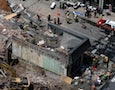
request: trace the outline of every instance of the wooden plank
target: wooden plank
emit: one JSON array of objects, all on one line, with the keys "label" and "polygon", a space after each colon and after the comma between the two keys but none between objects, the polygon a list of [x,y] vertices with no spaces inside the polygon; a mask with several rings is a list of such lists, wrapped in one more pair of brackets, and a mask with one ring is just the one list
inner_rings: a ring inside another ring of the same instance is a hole
[{"label": "wooden plank", "polygon": [[6,16],[5,17],[6,20],[8,20],[18,15],[16,13],[12,13]]},{"label": "wooden plank", "polygon": [[72,80],[73,79],[67,76],[63,76],[62,74],[61,79],[61,80],[68,84],[71,84]]}]

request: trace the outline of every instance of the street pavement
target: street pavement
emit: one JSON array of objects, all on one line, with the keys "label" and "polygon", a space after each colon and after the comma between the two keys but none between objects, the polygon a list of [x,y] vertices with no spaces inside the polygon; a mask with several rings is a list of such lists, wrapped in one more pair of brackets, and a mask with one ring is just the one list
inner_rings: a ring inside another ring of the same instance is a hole
[{"label": "street pavement", "polygon": [[[65,12],[66,12],[68,8],[63,10],[64,9],[60,9],[59,6],[59,2],[54,0],[47,1],[43,0],[28,0],[24,1],[14,0],[10,0],[8,1],[14,3],[18,4],[20,3],[29,10],[35,13],[35,14],[39,14],[41,18],[42,19],[47,22],[47,18],[48,14],[51,14],[52,21],[53,20],[55,16],[57,19],[57,12],[60,13],[60,20],[62,24],[60,25],[71,30],[72,32],[72,30],[77,32],[78,33],[83,35],[89,38],[91,42],[92,42],[99,39],[100,38],[105,36],[105,34],[101,32],[101,29],[86,22],[85,25],[86,26],[88,27],[85,29],[82,28],[82,23],[75,23],[75,21],[73,19],[73,14],[70,15],[72,23],[73,24],[67,24],[66,21],[66,17]],[[115,20],[114,15],[115,17],[115,15],[113,12],[111,16],[104,16],[103,18]],[[53,1],[57,2],[56,3],[56,8],[53,10],[50,9],[50,6]],[[93,16],[90,18],[85,18],[96,23],[97,22],[99,18],[94,18]],[[85,8],[81,7],[82,8],[78,8],[77,11],[84,13],[85,13]],[[70,8],[71,9],[69,9],[71,13],[74,9]]]},{"label": "street pavement", "polygon": [[[113,12],[111,12],[111,15],[107,15],[106,12],[105,8],[103,11],[103,16],[98,14],[97,13],[96,17],[94,17],[94,13],[92,11],[91,16],[92,14],[91,18],[87,18],[87,17],[85,18],[93,22],[97,23],[100,18],[107,20],[110,20],[115,21],[115,13]],[[77,11],[85,14],[85,7],[81,7],[76,10]]]},{"label": "street pavement", "polygon": [[[59,7],[59,2],[54,0],[44,1],[46,0],[28,0],[24,1],[16,0],[8,0],[8,1],[16,4],[20,4],[20,3],[24,6],[30,10],[31,10],[36,13],[46,13],[46,12],[49,13],[48,12],[54,15],[55,13],[55,16],[57,11],[61,13],[60,14],[64,13],[67,11],[65,10],[60,10]],[[106,15],[106,11],[104,9],[103,13],[104,17],[103,15],[102,18],[107,20],[107,19],[115,21],[115,13],[113,13],[112,11],[110,16]],[[86,18],[92,21],[97,22],[101,16],[97,15],[98,18],[96,18],[93,16],[93,12],[92,15],[92,17],[90,18]],[[55,9],[56,10],[52,10],[51,11],[50,6],[53,1],[55,1],[57,5]],[[81,7],[75,10],[83,13],[85,13],[85,8],[83,7]],[[46,14],[44,14],[46,15],[48,14]],[[63,16],[62,14],[61,16]]]}]

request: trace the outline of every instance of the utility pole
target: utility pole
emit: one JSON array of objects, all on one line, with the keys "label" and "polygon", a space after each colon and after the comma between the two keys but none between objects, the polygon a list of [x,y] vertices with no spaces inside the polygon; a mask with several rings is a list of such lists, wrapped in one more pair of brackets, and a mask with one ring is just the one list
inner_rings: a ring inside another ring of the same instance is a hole
[{"label": "utility pole", "polygon": [[105,0],[99,0],[99,8],[103,9],[104,1]]}]

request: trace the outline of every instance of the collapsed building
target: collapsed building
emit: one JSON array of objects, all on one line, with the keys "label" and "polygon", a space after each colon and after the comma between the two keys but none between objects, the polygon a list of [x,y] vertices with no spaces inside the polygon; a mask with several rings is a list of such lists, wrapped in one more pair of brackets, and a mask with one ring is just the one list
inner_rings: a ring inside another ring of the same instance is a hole
[{"label": "collapsed building", "polygon": [[[39,19],[38,19],[37,15],[33,13],[28,11],[25,9],[23,12],[19,13],[22,8],[18,9],[18,13],[16,12],[12,14],[9,15],[6,13],[0,15],[1,22],[0,25],[0,37],[1,35],[0,41],[3,42],[0,46],[0,55],[1,61],[4,61],[11,65],[18,60],[23,63],[21,66],[19,62],[18,65],[14,67],[17,71],[19,75],[25,76],[29,76],[30,81],[34,83],[35,87],[36,85],[38,90],[41,86],[43,90],[49,88],[49,90],[58,90],[63,87],[63,90],[73,90],[66,86],[68,86],[69,85],[65,85],[65,89],[62,84],[56,83],[54,79],[52,79],[52,74],[55,74],[54,78],[57,78],[56,75],[59,77],[61,76],[62,80],[70,84],[72,84],[71,82],[73,77],[77,76],[82,74],[84,72],[80,70],[83,69],[84,63],[84,62],[89,63],[88,61],[93,61],[88,58],[83,59],[85,58],[84,53],[90,46],[90,44],[89,39],[78,33],[73,31],[66,28],[64,28],[58,25],[53,24],[49,22],[47,23]],[[93,76],[98,73],[102,75],[106,72],[106,64],[102,63],[103,60],[100,59],[101,63],[99,62],[100,65],[98,66],[99,70],[98,72],[92,71],[96,74],[92,75],[92,79],[89,82],[92,82]],[[84,84],[88,84],[89,88],[88,80],[86,80],[88,75],[87,72],[85,76],[84,73],[82,79],[84,79],[85,77]],[[77,85],[81,87],[81,88],[85,87],[81,83]],[[48,73],[46,72],[51,72],[50,77],[48,77]],[[104,66],[104,70],[102,67],[99,66]],[[88,70],[85,67],[86,71]],[[89,56],[92,54],[88,54]],[[32,71],[28,71],[28,69],[30,70]],[[95,80],[93,81],[96,81],[96,77]],[[39,72],[40,76],[38,74]],[[90,73],[89,76],[91,75]],[[68,77],[65,76],[70,76]]]},{"label": "collapsed building", "polygon": [[[27,12],[25,9],[23,12],[16,14],[14,15],[16,16],[12,16],[12,12],[11,14],[9,14],[6,12],[2,13],[0,17],[1,21],[0,26],[0,40],[3,42],[0,49],[1,53],[0,54],[1,61],[4,61],[10,65],[14,65],[12,64],[15,63],[17,59],[21,61],[22,62],[26,63],[26,67],[27,66],[33,70],[34,70],[35,66],[38,66],[45,70],[41,70],[42,74],[44,74],[44,72],[43,71],[47,70],[52,72],[60,76],[68,76],[73,77],[78,74],[82,66],[82,59],[83,53],[90,45],[89,39],[79,34],[74,32],[70,32],[68,29],[49,23],[48,24],[45,22],[40,20],[40,22],[37,18],[35,14]],[[21,75],[23,74],[23,77],[25,74],[19,71]],[[37,82],[40,80],[37,79],[35,80],[38,80]],[[71,82],[70,80],[69,85]],[[16,70],[18,69],[16,68],[15,68]],[[51,80],[50,84],[52,82]]]},{"label": "collapsed building", "polygon": [[[8,42],[9,40],[11,41],[10,46],[11,44],[10,49],[8,52],[8,54],[10,53],[11,55],[12,56],[8,55],[9,57],[7,62],[9,63],[13,60],[9,59],[13,56],[20,58],[28,63],[31,63],[31,65],[37,65],[45,69],[53,72],[59,75],[63,75],[67,76],[74,77],[75,75],[80,73],[80,70],[83,64],[83,59],[82,61],[83,53],[90,45],[89,39],[78,33],[72,32],[70,32],[70,30],[50,23],[48,25],[42,21],[39,21],[36,16],[35,14],[27,12],[25,9],[23,12],[19,13],[19,12],[15,14],[15,13],[7,15],[1,15],[1,18],[3,18],[7,20],[2,20],[1,31],[3,34],[8,36]],[[19,11],[24,9],[22,9],[18,8]],[[17,6],[19,5],[14,5]]]},{"label": "collapsed building", "polygon": [[[18,56],[18,59],[20,63],[17,64],[17,57],[15,57],[19,54],[17,54],[14,58],[14,54],[13,56],[12,51],[13,49],[12,48],[18,49],[18,47],[16,48],[12,46],[16,43],[15,40],[17,40],[19,44],[20,42],[19,46],[22,42],[22,45],[26,45],[25,44],[25,41],[24,42],[22,41],[26,39],[22,36],[25,35],[27,35],[26,38],[28,37],[31,42],[30,38],[33,38],[27,34],[23,33],[22,32],[19,28],[13,28],[12,30],[12,26],[14,26],[14,24],[12,20],[11,21],[9,20],[10,21],[5,20],[4,16],[1,17],[0,18],[2,22],[1,24],[0,22],[0,73],[1,71],[0,78],[0,89],[3,89],[3,86],[6,85],[7,87],[6,83],[11,83],[7,80],[9,80],[9,77],[10,79],[12,75],[14,76],[16,74],[20,76],[23,77],[21,76],[25,77],[25,76],[29,77],[30,82],[34,85],[34,88],[36,90],[40,89],[42,90],[51,89],[49,90],[54,90],[55,87],[55,90],[59,90],[59,88],[64,88],[62,87],[66,88],[68,87],[68,90],[70,90],[70,89],[65,83],[61,84],[61,81],[57,81],[56,83],[54,79],[53,79],[47,75],[45,75],[46,71],[45,73],[44,70],[39,68],[39,67],[35,66],[38,64],[31,63],[33,62],[28,63],[29,61],[26,61],[26,58],[23,64],[22,58],[19,58]],[[12,88],[17,88],[16,86],[12,86]],[[5,62],[10,65],[8,65],[4,64],[4,62]],[[32,45],[28,42],[26,42],[27,44]],[[18,65],[13,65],[13,63],[15,63]],[[31,71],[31,65],[33,69]],[[20,88],[20,85],[17,87]],[[29,90],[33,90],[33,89],[29,89]],[[34,59],[35,58],[31,59],[34,60]],[[4,71],[5,68],[5,73]],[[2,78],[1,76],[2,73]],[[5,89],[8,90],[10,89]],[[18,89],[21,90],[23,89]],[[16,73],[15,72],[16,69]],[[7,71],[7,75],[6,73]],[[19,84],[21,84],[20,82]],[[25,46],[24,47],[25,49]],[[12,69],[13,68],[15,69]]]},{"label": "collapsed building", "polygon": [[[12,54],[30,63],[32,63],[41,67],[48,70],[60,75],[72,76],[78,73],[78,72],[82,66],[82,58],[83,53],[90,45],[88,38],[85,37],[76,33],[69,32],[69,30],[64,28],[59,28],[61,27],[51,24],[49,24],[50,27],[58,30],[54,33],[58,33],[56,34],[47,32],[49,31],[44,32],[47,33],[51,36],[44,36],[46,40],[42,39],[43,40],[43,44],[38,46],[24,41],[19,39],[15,37],[12,37],[13,42],[12,43]],[[59,32],[63,33],[63,35],[59,36]],[[67,34],[69,33],[70,35]],[[41,35],[40,37],[42,37]],[[56,35],[58,36],[55,36]]]}]

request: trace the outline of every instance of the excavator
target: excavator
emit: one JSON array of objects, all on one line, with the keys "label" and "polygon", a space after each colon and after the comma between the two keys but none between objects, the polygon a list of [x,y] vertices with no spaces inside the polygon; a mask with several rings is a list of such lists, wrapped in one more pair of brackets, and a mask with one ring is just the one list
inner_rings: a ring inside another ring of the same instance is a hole
[{"label": "excavator", "polygon": [[7,71],[11,72],[12,76],[9,81],[8,80],[6,87],[7,85],[8,90],[29,90],[30,82],[27,77],[19,77],[16,73],[16,71],[11,67],[13,66],[11,66],[5,62],[1,61],[0,62],[0,67],[1,73],[6,79],[7,77],[8,76],[4,74],[4,70]]}]

